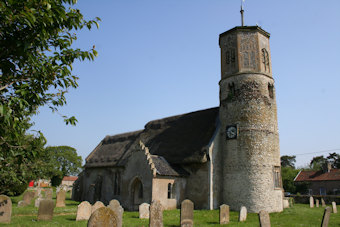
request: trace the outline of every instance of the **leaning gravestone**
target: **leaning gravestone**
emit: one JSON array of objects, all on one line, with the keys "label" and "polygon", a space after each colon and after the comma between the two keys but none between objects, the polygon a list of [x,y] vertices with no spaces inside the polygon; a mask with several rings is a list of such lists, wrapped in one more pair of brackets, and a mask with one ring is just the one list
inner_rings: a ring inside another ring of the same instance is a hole
[{"label": "leaning gravestone", "polygon": [[87,227],[117,227],[117,217],[113,210],[107,207],[102,207],[97,209],[91,214],[91,215],[88,222]]},{"label": "leaning gravestone", "polygon": [[105,206],[101,201],[97,201],[92,207],[91,210],[91,214],[95,212],[94,211],[102,207],[106,207]]},{"label": "leaning gravestone", "polygon": [[57,194],[56,199],[56,207],[65,207],[65,203],[66,193],[64,190],[60,190]]},{"label": "leaning gravestone", "polygon": [[310,208],[314,208],[314,200],[312,196],[311,195],[309,199],[310,207]]},{"label": "leaning gravestone", "polygon": [[319,199],[316,199],[316,207],[319,207]]},{"label": "leaning gravestone", "polygon": [[49,200],[45,199],[40,201],[38,212],[38,221],[43,220],[52,220],[53,216],[53,211],[55,206],[53,200]]},{"label": "leaning gravestone", "polygon": [[182,200],[181,206],[180,221],[181,227],[193,227],[193,214],[194,206],[193,202],[187,199],[183,201]]},{"label": "leaning gravestone", "polygon": [[163,227],[163,208],[160,202],[161,201],[155,200],[151,202],[150,209],[150,214],[149,227]]},{"label": "leaning gravestone", "polygon": [[229,216],[230,210],[228,205],[223,204],[223,205],[220,206],[219,215],[219,221],[220,225],[224,224],[228,224],[229,222]]},{"label": "leaning gravestone", "polygon": [[53,193],[53,189],[51,188],[46,188],[45,191],[45,198],[48,199],[52,199]]},{"label": "leaning gravestone", "polygon": [[11,200],[8,196],[4,195],[0,195],[0,223],[10,223],[11,219],[12,208],[12,204]]},{"label": "leaning gravestone", "polygon": [[331,208],[330,207],[326,207],[324,212],[322,220],[321,227],[328,227],[330,216],[331,212]]},{"label": "leaning gravestone", "polygon": [[115,200],[111,200],[108,206],[108,208],[112,209],[115,213],[117,216],[117,225],[118,227],[122,227],[123,220],[123,216],[124,210],[122,206],[120,205],[119,201],[114,199]]},{"label": "leaning gravestone", "polygon": [[259,213],[259,217],[260,227],[269,227],[271,226],[270,221],[270,217],[268,212],[263,210],[262,209]]},{"label": "leaning gravestone", "polygon": [[332,207],[333,213],[337,213],[336,201],[335,203],[334,200],[332,203]]},{"label": "leaning gravestone", "polygon": [[242,206],[239,213],[239,222],[241,222],[246,221],[247,217],[247,208],[244,206]]},{"label": "leaning gravestone", "polygon": [[32,200],[34,197],[35,193],[32,191],[26,191],[23,196],[23,201],[24,201],[26,205],[30,205]]},{"label": "leaning gravestone", "polygon": [[143,204],[139,205],[139,218],[142,219],[149,219],[149,213],[150,205],[147,203],[141,203]]},{"label": "leaning gravestone", "polygon": [[89,219],[91,215],[91,208],[92,208],[91,204],[87,201],[82,201],[84,202],[81,202],[78,206],[76,218],[76,221],[85,220],[89,220]]},{"label": "leaning gravestone", "polygon": [[321,198],[321,202],[323,208],[324,207],[326,206],[325,202],[323,198]]}]

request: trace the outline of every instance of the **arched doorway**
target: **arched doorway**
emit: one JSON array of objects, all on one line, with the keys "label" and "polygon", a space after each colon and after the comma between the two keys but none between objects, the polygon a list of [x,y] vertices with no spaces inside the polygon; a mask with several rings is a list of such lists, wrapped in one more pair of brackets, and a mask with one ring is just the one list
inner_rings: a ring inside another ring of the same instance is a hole
[{"label": "arched doorway", "polygon": [[132,183],[131,186],[131,190],[132,208],[134,210],[138,210],[139,206],[139,205],[143,203],[143,199],[144,195],[143,185],[140,179],[139,178],[135,178]]}]

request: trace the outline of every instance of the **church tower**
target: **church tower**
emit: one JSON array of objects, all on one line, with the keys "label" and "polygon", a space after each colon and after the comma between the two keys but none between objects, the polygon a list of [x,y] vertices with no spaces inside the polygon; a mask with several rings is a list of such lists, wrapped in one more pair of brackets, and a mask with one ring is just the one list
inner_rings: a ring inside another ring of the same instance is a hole
[{"label": "church tower", "polygon": [[283,193],[281,175],[277,113],[274,82],[272,74],[269,40],[270,34],[257,26],[239,26],[220,34],[219,43],[221,50],[221,67],[220,96],[220,117],[222,134],[223,196],[223,202],[229,205],[234,210],[239,210],[241,206],[246,206],[249,212],[257,212],[264,210],[271,212],[279,212],[283,210]]}]

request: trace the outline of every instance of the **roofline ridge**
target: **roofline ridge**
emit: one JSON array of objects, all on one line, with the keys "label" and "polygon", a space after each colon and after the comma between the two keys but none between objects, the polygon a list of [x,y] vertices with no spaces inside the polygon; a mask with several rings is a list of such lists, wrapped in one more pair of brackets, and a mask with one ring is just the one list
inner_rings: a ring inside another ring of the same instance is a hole
[{"label": "roofline ridge", "polygon": [[156,168],[154,162],[153,164],[152,156],[149,151],[149,149],[140,139],[139,143],[140,147],[144,153],[146,157],[147,163],[149,165],[151,172],[152,170],[153,177],[156,177],[156,175],[158,171]]}]

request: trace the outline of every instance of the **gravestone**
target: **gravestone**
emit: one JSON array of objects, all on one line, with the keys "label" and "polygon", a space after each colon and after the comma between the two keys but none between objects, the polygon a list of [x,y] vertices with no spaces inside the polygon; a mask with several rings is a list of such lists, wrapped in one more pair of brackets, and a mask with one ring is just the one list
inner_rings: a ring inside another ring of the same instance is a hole
[{"label": "gravestone", "polygon": [[323,208],[324,207],[326,206],[325,202],[323,198],[321,198],[321,202]]},{"label": "gravestone", "polygon": [[53,216],[53,211],[55,206],[53,200],[50,200],[44,199],[40,201],[38,212],[38,221],[43,220],[52,220]]},{"label": "gravestone", "polygon": [[332,203],[332,207],[333,213],[337,213],[336,201],[335,203],[334,200]]},{"label": "gravestone", "polygon": [[46,188],[45,191],[45,199],[52,199],[53,193],[53,189],[51,188]]},{"label": "gravestone", "polygon": [[316,199],[316,207],[319,207],[319,199]]},{"label": "gravestone", "polygon": [[322,220],[321,227],[328,227],[330,216],[331,212],[331,208],[330,207],[326,207],[324,211],[323,217]]},{"label": "gravestone", "polygon": [[241,222],[246,221],[247,217],[247,208],[244,206],[242,206],[239,213],[239,222]]},{"label": "gravestone", "polygon": [[181,227],[193,227],[193,214],[194,206],[193,202],[187,199],[183,201],[182,200],[181,206],[180,221]]},{"label": "gravestone", "polygon": [[82,202],[78,205],[78,206],[76,218],[76,221],[85,220],[89,220],[89,219],[91,215],[91,211],[92,207],[90,203],[88,201],[84,201]]},{"label": "gravestone", "polygon": [[28,205],[22,200],[18,202],[18,207],[23,207]]},{"label": "gravestone", "polygon": [[113,210],[107,207],[102,207],[97,209],[91,214],[91,215],[88,222],[87,227],[117,227],[117,217]]},{"label": "gravestone", "polygon": [[97,201],[92,207],[91,210],[91,214],[95,212],[94,211],[98,209],[98,208],[105,207],[105,206],[101,201]]},{"label": "gravestone", "polygon": [[153,200],[150,206],[150,214],[149,227],[163,227],[163,208],[159,200]]},{"label": "gravestone", "polygon": [[314,208],[314,200],[312,196],[310,196],[309,200],[310,208]]},{"label": "gravestone", "polygon": [[43,198],[38,197],[35,201],[35,207],[37,207],[38,209],[40,202]]},{"label": "gravestone", "polygon": [[224,224],[228,224],[229,222],[229,216],[230,210],[228,205],[223,204],[223,205],[220,206],[219,215],[219,221],[220,225]]},{"label": "gravestone", "polygon": [[149,213],[150,205],[147,203],[141,203],[143,204],[139,205],[139,218],[142,219],[149,219]]},{"label": "gravestone", "polygon": [[263,210],[260,211],[258,216],[259,216],[260,227],[269,227],[271,226],[270,221],[270,217],[268,212]]},{"label": "gravestone", "polygon": [[0,223],[10,223],[11,219],[12,208],[12,204],[11,200],[8,196],[4,195],[0,195]]},{"label": "gravestone", "polygon": [[289,208],[289,200],[287,199],[283,199],[283,208]]},{"label": "gravestone", "polygon": [[115,200],[111,200],[108,206],[108,207],[114,211],[117,216],[117,225],[118,227],[122,227],[123,221],[123,216],[124,210],[122,206],[120,205],[119,201],[114,199]]},{"label": "gravestone", "polygon": [[32,200],[34,197],[35,193],[32,191],[26,191],[23,196],[23,201],[24,201],[26,205],[30,205]]},{"label": "gravestone", "polygon": [[56,201],[56,207],[65,207],[65,203],[66,193],[64,190],[59,190],[58,194],[57,192]]},{"label": "gravestone", "polygon": [[290,197],[288,198],[289,200],[289,206],[292,207],[293,207],[294,203],[294,198]]}]

